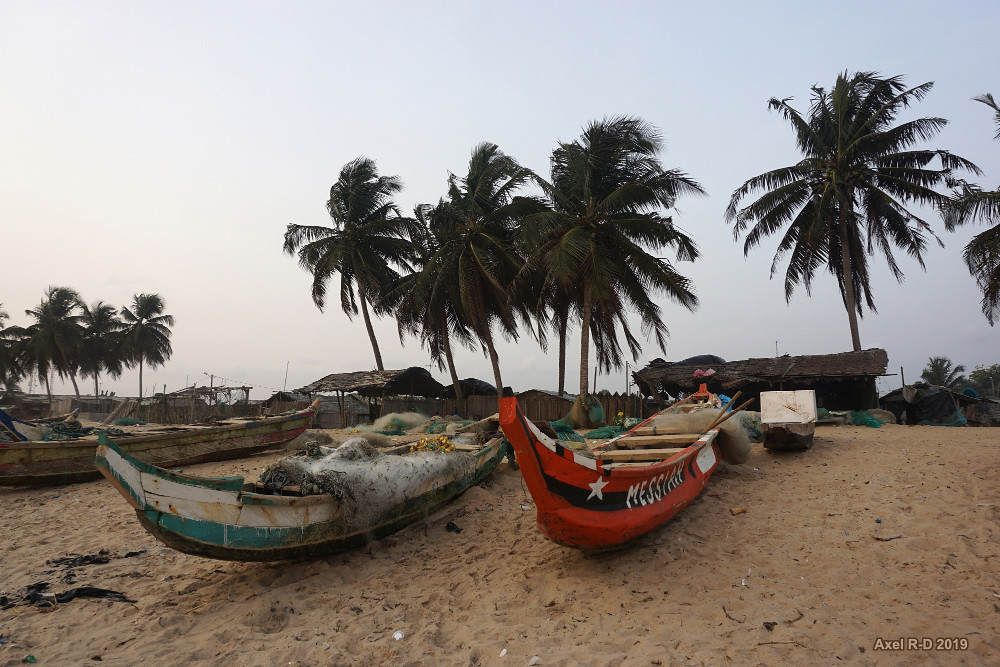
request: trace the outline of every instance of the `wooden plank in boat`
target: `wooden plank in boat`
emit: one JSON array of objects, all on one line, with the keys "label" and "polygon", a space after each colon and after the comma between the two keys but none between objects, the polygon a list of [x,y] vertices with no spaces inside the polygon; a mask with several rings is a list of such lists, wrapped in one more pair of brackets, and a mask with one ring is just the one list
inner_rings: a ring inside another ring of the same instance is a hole
[{"label": "wooden plank in boat", "polygon": [[628,462],[622,462],[608,463],[602,466],[604,470],[622,469],[631,468],[639,468],[648,467],[659,462],[660,461],[630,461]]},{"label": "wooden plank in boat", "polygon": [[632,448],[641,447],[653,447],[663,445],[669,445],[690,444],[698,440],[702,435],[698,433],[679,433],[675,434],[664,434],[637,436],[625,436],[615,441],[619,447],[628,447]]},{"label": "wooden plank in boat", "polygon": [[602,460],[617,462],[624,461],[663,460],[682,452],[688,448],[666,448],[662,449],[615,450],[595,452],[598,458]]},{"label": "wooden plank in boat", "polygon": [[677,434],[686,432],[684,425],[668,424],[664,425],[652,425],[634,429],[629,434],[636,436],[659,435]]}]

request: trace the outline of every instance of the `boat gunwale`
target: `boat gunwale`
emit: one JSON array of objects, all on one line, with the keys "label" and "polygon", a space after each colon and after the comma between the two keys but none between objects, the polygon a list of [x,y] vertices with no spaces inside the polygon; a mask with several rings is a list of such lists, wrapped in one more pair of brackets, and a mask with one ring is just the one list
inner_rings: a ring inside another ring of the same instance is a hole
[{"label": "boat gunwale", "polygon": [[[392,534],[410,525],[429,512],[436,511],[487,477],[497,468],[505,455],[507,442],[498,437],[473,452],[467,452],[475,463],[469,471],[438,487],[429,489],[398,504],[398,510],[410,509],[375,526],[367,526],[329,537],[327,533],[338,525],[335,521],[327,520],[296,525],[259,526],[227,523],[210,519],[173,514],[156,509],[144,499],[145,490],[140,480],[139,498],[120,468],[112,468],[107,458],[99,468],[135,510],[139,521],[149,533],[165,544],[184,553],[230,561],[277,561],[337,553]],[[268,507],[287,507],[309,513],[309,506],[338,502],[334,496],[327,493],[291,496],[258,494],[253,492],[238,493],[226,491],[233,495],[234,505],[260,506],[266,512]],[[270,541],[280,543],[284,538],[310,539],[285,546],[272,544],[256,547],[244,545],[236,546],[203,538],[208,535],[218,535],[219,530],[224,535],[264,533]],[[127,466],[136,460],[124,454],[121,460]]]},{"label": "boat gunwale", "polygon": [[[561,545],[597,553],[623,548],[666,523],[697,498],[718,466],[719,454],[716,439],[719,429],[712,429],[701,435],[696,442],[670,458],[644,465],[605,469],[604,465],[612,462],[572,455],[573,450],[556,442],[554,450],[544,440],[553,440],[538,429],[524,414],[515,398],[508,398],[500,403],[501,426],[514,447],[525,482],[536,508],[536,525],[545,537]],[[611,506],[587,505],[595,495],[598,501],[610,502]],[[609,499],[608,493],[618,494],[619,498]]]},{"label": "boat gunwale", "polygon": [[[303,500],[316,499],[315,504],[321,504],[334,497],[330,493],[287,495],[279,493],[270,494],[247,490],[245,487],[254,482],[247,483],[244,476],[214,477],[204,477],[162,468],[133,457],[123,450],[112,440],[102,435],[102,439],[107,441],[99,445],[97,454],[98,468],[103,475],[105,469],[113,475],[114,471],[110,466],[103,448],[112,449],[128,463],[140,472],[172,482],[213,490],[233,493],[236,504],[242,503],[246,497],[251,505],[303,505]],[[503,441],[492,444],[485,444],[475,451],[466,452],[476,459],[480,459],[492,453],[494,449],[503,447]],[[405,456],[408,452],[396,452],[386,456]],[[269,502],[261,502],[267,498]]]},{"label": "boat gunwale", "polygon": [[[130,433],[113,436],[118,447],[129,447],[134,444],[141,444],[151,441],[162,441],[166,445],[175,444],[171,441],[191,435],[208,435],[215,436],[233,431],[239,431],[251,427],[255,428],[274,425],[305,418],[311,419],[315,412],[315,401],[310,406],[291,414],[275,415],[238,424],[229,424],[214,426],[210,424],[198,424],[178,425],[168,431],[140,433]],[[93,436],[89,434],[74,439],[46,441],[34,440],[10,441],[0,441],[0,449],[14,450],[21,449],[81,449],[94,448],[99,444],[101,435],[107,433],[103,431]]]},{"label": "boat gunwale", "polygon": [[[601,458],[600,454],[607,451],[632,451],[627,449],[621,450],[610,450],[605,448],[652,420],[656,415],[650,417],[628,430],[584,452],[575,449],[562,440],[545,435],[523,413],[519,404],[515,401],[516,411],[527,425],[531,437],[531,447],[540,446],[560,456],[557,446],[571,455],[560,455],[575,466],[588,469],[590,468],[578,462],[572,454],[594,461],[597,467],[609,475],[613,474],[617,477],[641,477],[647,475],[649,471],[660,466],[672,466],[685,461],[698,454],[707,446],[711,446],[720,431],[716,428],[705,432],[697,440],[667,459],[651,461],[643,466],[613,467],[618,462]],[[549,446],[546,440],[551,440],[554,446]]]}]

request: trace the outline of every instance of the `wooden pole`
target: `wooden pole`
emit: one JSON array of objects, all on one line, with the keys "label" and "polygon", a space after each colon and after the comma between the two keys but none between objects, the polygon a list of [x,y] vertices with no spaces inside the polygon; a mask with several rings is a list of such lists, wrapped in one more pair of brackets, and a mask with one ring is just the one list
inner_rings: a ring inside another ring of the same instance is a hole
[{"label": "wooden pole", "polygon": [[11,428],[1,422],[0,421],[0,426],[1,426],[10,433],[15,442],[27,441],[27,438],[21,436]]},{"label": "wooden pole", "polygon": [[740,397],[742,392],[740,390],[733,396],[727,404],[725,409],[720,413],[712,423],[706,430],[712,430],[722,419],[725,414],[727,414],[735,403],[736,400]]},{"label": "wooden pole", "polygon": [[723,423],[733,416],[736,413],[740,411],[755,400],[755,398],[751,398],[745,402],[737,408],[731,411],[724,413],[723,418],[706,430],[706,432],[711,430],[716,429]]}]

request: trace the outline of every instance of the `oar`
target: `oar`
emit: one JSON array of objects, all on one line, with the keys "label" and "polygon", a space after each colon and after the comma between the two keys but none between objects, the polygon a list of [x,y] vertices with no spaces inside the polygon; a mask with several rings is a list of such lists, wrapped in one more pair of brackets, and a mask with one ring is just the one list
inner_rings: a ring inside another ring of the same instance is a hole
[{"label": "oar", "polygon": [[735,409],[726,413],[722,419],[720,419],[708,428],[706,432],[717,428],[736,413],[740,411],[755,400],[755,398],[751,398]]},{"label": "oar", "polygon": [[740,390],[733,396],[727,404],[726,408],[721,412],[706,430],[712,430],[723,418],[727,413],[731,411],[732,406],[735,405],[735,401],[740,397],[742,392]]},{"label": "oar", "polygon": [[27,441],[27,438],[22,436],[2,422],[0,422],[0,426],[3,426],[5,430],[9,432],[14,439],[15,442]]}]

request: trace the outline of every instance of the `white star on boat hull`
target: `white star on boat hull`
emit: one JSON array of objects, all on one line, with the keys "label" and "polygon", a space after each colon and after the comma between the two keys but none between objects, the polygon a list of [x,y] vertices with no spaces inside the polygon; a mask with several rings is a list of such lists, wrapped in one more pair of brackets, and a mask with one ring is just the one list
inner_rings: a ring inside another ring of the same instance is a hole
[{"label": "white star on boat hull", "polygon": [[603,489],[610,482],[604,481],[602,476],[595,482],[588,485],[592,490],[591,494],[586,498],[589,500],[596,496],[598,500],[603,500]]}]

